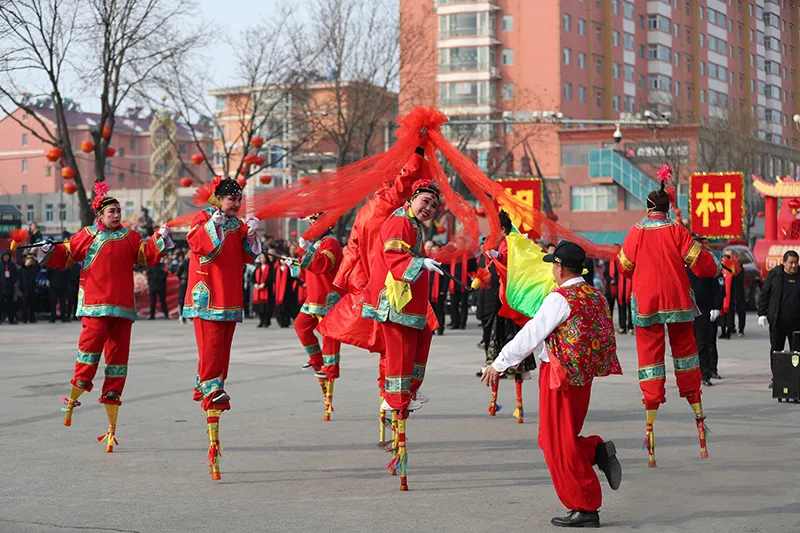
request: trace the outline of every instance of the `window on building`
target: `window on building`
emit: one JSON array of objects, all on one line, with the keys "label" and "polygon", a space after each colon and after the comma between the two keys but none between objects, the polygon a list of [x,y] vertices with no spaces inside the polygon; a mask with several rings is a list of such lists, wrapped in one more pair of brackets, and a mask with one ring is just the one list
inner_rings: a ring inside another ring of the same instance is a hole
[{"label": "window on building", "polygon": [[587,22],[583,19],[578,19],[578,32],[581,36],[585,35],[586,23]]},{"label": "window on building", "polygon": [[503,15],[501,21],[501,32],[508,32],[513,31],[513,15]]},{"label": "window on building", "polygon": [[595,186],[577,186],[571,188],[571,211],[617,211],[617,185],[597,185]]},{"label": "window on building", "polygon": [[700,62],[700,75],[705,75],[705,62],[701,61]]},{"label": "window on building", "polygon": [[513,50],[511,49],[503,49],[501,56],[501,64],[504,66],[509,66],[513,65],[514,61]]},{"label": "window on building", "polygon": [[700,101],[701,103],[705,103],[706,99],[706,91],[703,89],[701,89],[700,92]]},{"label": "window on building", "polygon": [[132,152],[134,152],[136,148],[136,139],[135,137],[131,137],[129,145],[129,150]]},{"label": "window on building", "polygon": [[648,80],[648,85],[651,90],[660,90],[670,92],[671,90],[671,78],[665,75],[659,74],[650,74]]},{"label": "window on building", "polygon": [[639,78],[639,88],[641,89],[645,89],[646,79],[644,75],[640,75]]},{"label": "window on building", "polygon": [[224,125],[218,125],[214,130],[214,139],[219,140],[223,139],[225,135],[225,129]]},{"label": "window on building", "polygon": [[504,100],[512,100],[514,97],[514,83],[503,83],[501,91],[503,101]]},{"label": "window on building", "polygon": [[638,25],[640,29],[644,29],[645,25],[644,20],[644,15],[640,14],[638,17]]},{"label": "window on building", "polygon": [[700,20],[703,20],[704,18],[704,8],[703,6],[699,6],[699,16]]},{"label": "window on building", "polygon": [[679,97],[680,95],[680,82],[676,81],[674,83],[674,93],[676,97]]},{"label": "window on building", "polygon": [[563,61],[565,65],[570,65],[571,63],[571,49],[567,48],[563,48]]},{"label": "window on building", "polygon": [[626,50],[634,50],[634,35],[629,33],[624,33],[623,40],[623,45]]},{"label": "window on building", "polygon": [[67,217],[67,213],[66,204],[60,202],[59,207],[59,221],[63,222],[66,221]]},{"label": "window on building", "polygon": [[571,100],[572,98],[572,84],[568,82],[565,82],[563,88],[563,98],[566,100]]},{"label": "window on building", "polygon": [[623,2],[623,17],[630,20],[633,20],[634,10],[634,4],[631,2],[627,1]]},{"label": "window on building", "polygon": [[567,14],[563,14],[563,27],[565,31],[571,31],[571,15]]},{"label": "window on building", "polygon": [[669,33],[671,29],[671,24],[669,19],[661,15],[648,15],[648,30],[659,30],[664,32]]},{"label": "window on building", "polygon": [[[120,148],[117,152],[116,155],[119,157],[125,157],[125,150],[124,148]],[[181,153],[183,153],[182,151]]]},{"label": "window on building", "polygon": [[615,48],[619,46],[619,32],[615,30],[612,33],[612,44]]},{"label": "window on building", "polygon": [[657,44],[648,44],[648,60],[658,60],[663,61],[668,63],[671,62],[672,56],[672,52],[670,48],[663,45]]},{"label": "window on building", "polygon": [[619,111],[620,109],[620,98],[618,95],[614,95],[612,99],[612,106],[614,111]]},{"label": "window on building", "polygon": [[578,65],[580,69],[585,69],[586,63],[586,57],[585,53],[581,52],[579,52],[578,57]]},{"label": "window on building", "polygon": [[680,65],[680,55],[678,52],[674,52],[673,57],[673,62],[674,66],[679,67]]},{"label": "window on building", "polygon": [[596,101],[596,105],[598,108],[602,108],[603,94],[602,90],[600,89],[595,89]]},{"label": "window on building", "polygon": [[24,173],[26,173],[28,170],[28,161],[25,159],[23,159],[21,163],[22,171]]},{"label": "window on building", "polygon": [[641,44],[639,46],[639,54],[638,54],[640,59],[645,59],[645,46]]},{"label": "window on building", "polygon": [[45,204],[45,221],[48,222],[53,222],[54,220],[54,204],[53,204],[47,203],[49,204]]},{"label": "window on building", "polygon": [[613,79],[619,79],[620,73],[619,63],[613,63],[612,68],[612,73]]},{"label": "window on building", "polygon": [[624,71],[624,79],[627,81],[631,81],[631,82],[635,81],[635,79],[634,66],[632,65],[625,64],[623,69]]},{"label": "window on building", "polygon": [[602,58],[597,58],[596,61],[596,72],[597,74],[602,76],[603,72],[603,62]]},{"label": "window on building", "polygon": [[614,15],[619,15],[619,0],[612,0],[612,11]]},{"label": "window on building", "polygon": [[598,25],[595,26],[596,30],[596,39],[598,43],[601,43],[602,41],[602,26]]},{"label": "window on building", "polygon": [[624,99],[624,109],[626,112],[633,113],[635,109],[635,100],[633,96],[625,96]]},{"label": "window on building", "polygon": [[678,38],[679,36],[679,24],[677,23],[673,23],[673,34],[675,38]]},{"label": "window on building", "polygon": [[50,177],[52,174],[52,165],[47,164],[44,168],[46,177]]},{"label": "window on building", "polygon": [[578,93],[578,98],[580,103],[586,103],[586,87],[584,86],[579,86]]},{"label": "window on building", "polygon": [[705,35],[701,33],[699,35],[699,42],[700,48],[704,48],[705,46]]},{"label": "window on building", "polygon": [[35,214],[34,205],[30,204],[29,203],[26,207],[26,221],[29,223],[34,222],[35,218]]},{"label": "window on building", "polygon": [[28,135],[27,133],[23,133],[22,136],[22,146],[27,146],[28,144]]},{"label": "window on building", "polygon": [[[120,172],[118,176],[118,180],[120,184],[123,184],[125,182],[125,178],[126,176],[124,172]],[[184,176],[180,176],[178,177],[182,177]]]}]

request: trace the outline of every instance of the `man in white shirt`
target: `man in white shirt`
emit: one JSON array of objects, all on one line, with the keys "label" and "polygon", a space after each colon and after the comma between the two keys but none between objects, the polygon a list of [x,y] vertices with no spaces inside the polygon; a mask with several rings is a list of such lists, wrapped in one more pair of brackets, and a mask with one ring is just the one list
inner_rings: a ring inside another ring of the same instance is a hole
[{"label": "man in white shirt", "polygon": [[517,365],[533,352],[545,345],[538,357],[541,361],[539,385],[540,395],[539,440],[558,498],[571,511],[565,516],[551,519],[553,525],[564,527],[598,527],[602,492],[597,476],[593,469],[594,464],[604,472],[612,489],[619,489],[622,473],[613,441],[604,442],[599,436],[579,437],[589,405],[593,377],[622,373],[617,357],[613,325],[607,302],[602,293],[586,283],[581,275],[586,252],[574,242],[562,241],[551,254],[545,256],[544,261],[553,263],[553,275],[559,287],[547,296],[538,312],[504,348],[481,379],[491,387],[506,369]]}]

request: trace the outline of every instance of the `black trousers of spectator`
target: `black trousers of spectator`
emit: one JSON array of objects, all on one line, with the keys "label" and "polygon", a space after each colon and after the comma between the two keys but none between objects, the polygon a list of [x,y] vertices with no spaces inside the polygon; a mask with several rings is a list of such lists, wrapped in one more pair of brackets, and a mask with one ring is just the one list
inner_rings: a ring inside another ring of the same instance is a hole
[{"label": "black trousers of spectator", "polygon": [[184,305],[185,297],[187,290],[188,282],[179,282],[178,293],[179,317],[182,317],[183,309]]},{"label": "black trousers of spectator", "polygon": [[32,290],[24,294],[23,299],[23,314],[22,318],[23,322],[30,323],[36,323],[36,291]]},{"label": "black trousers of spectator", "polygon": [[800,346],[793,346],[793,335],[795,331],[800,331],[800,323],[795,322],[789,323],[779,321],[777,325],[770,325],[770,343],[771,347],[770,356],[770,365],[771,371],[774,376],[774,369],[772,365],[772,352],[776,352],[783,351],[785,346],[786,340],[788,337],[789,343],[789,349],[793,351],[798,349]]},{"label": "black trousers of spectator", "polygon": [[619,304],[618,308],[619,322],[619,327],[621,331],[625,332],[634,328],[632,321],[632,313],[631,304],[629,303],[627,304]]},{"label": "black trousers of spectator", "polygon": [[467,320],[469,305],[469,293],[463,292],[455,292],[450,294],[450,303],[451,325],[454,329],[465,329]]},{"label": "black trousers of spectator", "polygon": [[1,324],[6,316],[8,318],[10,324],[15,324],[17,320],[16,313],[16,302],[11,294],[6,295],[0,295],[0,322]]},{"label": "black trousers of spectator", "polygon": [[161,304],[161,308],[165,318],[169,318],[169,314],[167,306],[166,297],[167,291],[165,286],[161,287],[149,287],[150,303],[150,318],[155,318],[156,310],[156,299],[158,298]]},{"label": "black trousers of spectator", "polygon": [[440,294],[437,302],[431,304],[438,322],[439,322],[439,327],[437,330],[438,335],[442,335],[444,334],[446,318],[446,306],[447,294]]},{"label": "black trousers of spectator", "polygon": [[610,315],[613,321],[613,315],[616,302],[616,298],[614,297],[607,297],[606,299],[609,307]]},{"label": "black trousers of spectator", "polygon": [[72,318],[74,318],[77,312],[78,293],[79,285],[75,284],[67,284],[67,309],[68,315]]},{"label": "black trousers of spectator", "polygon": [[745,326],[747,309],[746,308],[746,300],[742,299],[734,302],[735,309],[738,316],[738,329],[739,333],[743,333]]},{"label": "black trousers of spectator", "polygon": [[702,378],[704,380],[710,379],[713,373],[717,372],[718,357],[718,353],[716,341],[716,333],[717,329],[716,322],[712,322],[707,312],[695,317],[694,326],[695,335],[698,348]]},{"label": "black trousers of spectator", "polygon": [[67,306],[67,288],[65,284],[58,283],[54,284],[51,283],[50,288],[49,300],[50,304],[50,321],[53,322],[57,319],[57,305],[60,310],[62,322],[71,320],[72,316]]}]

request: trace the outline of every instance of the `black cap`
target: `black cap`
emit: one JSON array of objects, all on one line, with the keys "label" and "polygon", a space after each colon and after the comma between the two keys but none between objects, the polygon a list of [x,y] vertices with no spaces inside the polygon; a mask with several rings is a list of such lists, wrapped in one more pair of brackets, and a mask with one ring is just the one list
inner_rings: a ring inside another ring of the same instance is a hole
[{"label": "black cap", "polygon": [[237,196],[242,194],[242,188],[237,181],[231,178],[226,178],[221,180],[219,184],[216,188],[214,192],[215,196]]},{"label": "black cap", "polygon": [[578,245],[570,241],[562,240],[556,247],[553,253],[545,255],[542,261],[551,263],[556,262],[571,269],[582,269],[586,256],[584,249]]}]

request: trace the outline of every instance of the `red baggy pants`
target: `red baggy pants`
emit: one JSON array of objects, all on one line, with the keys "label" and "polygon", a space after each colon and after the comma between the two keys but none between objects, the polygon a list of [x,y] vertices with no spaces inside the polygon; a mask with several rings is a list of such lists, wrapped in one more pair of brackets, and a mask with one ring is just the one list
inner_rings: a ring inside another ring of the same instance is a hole
[{"label": "red baggy pants", "polygon": [[129,355],[132,321],[128,319],[115,317],[82,317],[82,330],[78,343],[78,355],[71,384],[77,387],[77,380],[89,381],[89,386],[83,390],[91,391],[93,387],[92,381],[97,371],[101,353],[105,356],[105,377],[99,402],[104,403],[121,405],[121,400],[108,400],[104,398],[105,394],[110,391],[115,391],[121,396],[126,380]]},{"label": "red baggy pants", "polygon": [[294,326],[297,334],[309,358],[309,362],[317,372],[320,368],[327,375],[329,379],[335,379],[339,378],[339,372],[340,352],[341,342],[322,335],[322,349],[320,346],[315,331],[320,321],[316,315],[312,315],[300,312],[295,319]]},{"label": "red baggy pants", "polygon": [[412,394],[416,392],[423,382],[432,336],[432,331],[427,325],[422,329],[416,329],[388,321],[380,323],[384,338],[386,351],[384,355],[383,367],[385,372],[384,381],[384,397],[393,410],[406,410],[410,402]]},{"label": "red baggy pants", "polygon": [[600,508],[602,501],[602,490],[597,476],[594,470],[596,447],[604,441],[597,435],[586,437],[579,436],[589,407],[591,392],[591,383],[581,387],[571,386],[565,391],[550,389],[550,364],[544,361],[539,368],[539,433],[538,442],[543,452],[557,495],[564,506],[571,510],[593,512]]},{"label": "red baggy pants", "polygon": [[[201,401],[202,410],[207,410],[211,408],[211,398],[214,393],[224,389],[224,384],[228,374],[232,341],[236,325],[235,321],[211,321],[194,318],[193,323],[199,356],[196,385],[193,397],[195,401]],[[213,409],[230,410],[230,401],[223,404],[213,404]]]},{"label": "red baggy pants", "polygon": [[[636,327],[636,341],[638,357],[638,374],[640,386],[644,396],[643,403],[650,409],[657,409],[660,404],[665,403],[665,327],[662,323],[647,327]],[[672,355],[674,371],[680,396],[692,399],[700,396],[701,375],[697,345],[692,322],[666,323]]]}]

